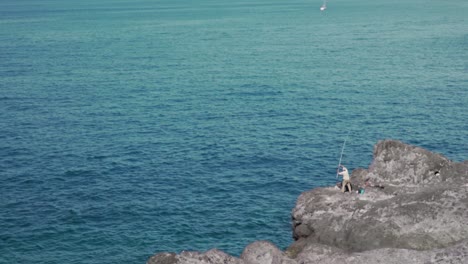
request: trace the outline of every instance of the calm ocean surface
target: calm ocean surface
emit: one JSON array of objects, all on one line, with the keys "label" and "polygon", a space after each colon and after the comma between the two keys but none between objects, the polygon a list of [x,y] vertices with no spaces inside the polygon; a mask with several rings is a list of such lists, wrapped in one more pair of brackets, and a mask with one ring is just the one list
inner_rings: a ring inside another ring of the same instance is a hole
[{"label": "calm ocean surface", "polygon": [[240,255],[244,247],[255,240],[270,240],[284,250],[291,242],[290,213],[299,194],[314,187],[335,184],[335,172],[344,138],[349,131],[343,162],[351,168],[367,167],[371,161],[373,145],[380,139],[390,138],[421,146],[457,161],[468,159],[468,0],[394,0],[330,1],[326,13],[318,10],[323,1],[297,0],[172,0],[66,1],[0,0],[0,263],[144,263],[155,252],[218,248],[234,255]]}]

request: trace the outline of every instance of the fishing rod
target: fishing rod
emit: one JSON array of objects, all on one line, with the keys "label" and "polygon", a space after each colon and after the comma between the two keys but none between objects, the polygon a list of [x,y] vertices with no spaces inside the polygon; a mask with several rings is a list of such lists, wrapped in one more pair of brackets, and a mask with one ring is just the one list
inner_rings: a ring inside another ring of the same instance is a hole
[{"label": "fishing rod", "polygon": [[341,155],[339,161],[338,168],[336,176],[337,179],[338,177],[338,172],[339,168],[341,165],[341,163],[344,151],[345,145],[349,135],[349,129],[346,137],[343,143],[342,149],[341,151]]}]

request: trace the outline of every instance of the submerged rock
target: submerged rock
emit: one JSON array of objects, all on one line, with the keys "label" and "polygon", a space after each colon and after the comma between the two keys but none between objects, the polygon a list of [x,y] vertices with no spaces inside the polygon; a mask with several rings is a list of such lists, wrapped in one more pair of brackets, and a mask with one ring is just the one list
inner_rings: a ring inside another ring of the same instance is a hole
[{"label": "submerged rock", "polygon": [[300,195],[292,212],[292,229],[295,242],[284,252],[268,241],[257,241],[246,247],[239,259],[218,250],[213,250],[203,253],[198,252],[166,253],[157,254],[148,260],[149,264],[191,263],[196,264],[224,263],[247,264],[358,263],[468,263],[468,161],[456,164],[439,154],[393,140],[384,140],[375,144],[373,161],[368,169],[355,169],[350,177],[353,185],[364,189],[363,195],[355,192],[342,193],[334,187],[319,188],[305,192]]}]

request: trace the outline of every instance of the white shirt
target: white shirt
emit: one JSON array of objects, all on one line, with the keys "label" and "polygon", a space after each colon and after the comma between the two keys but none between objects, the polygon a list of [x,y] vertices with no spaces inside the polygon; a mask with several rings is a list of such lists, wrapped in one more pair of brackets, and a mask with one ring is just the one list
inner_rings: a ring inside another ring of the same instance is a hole
[{"label": "white shirt", "polygon": [[343,169],[343,171],[339,173],[339,175],[343,175],[343,180],[350,180],[349,174],[347,169]]}]

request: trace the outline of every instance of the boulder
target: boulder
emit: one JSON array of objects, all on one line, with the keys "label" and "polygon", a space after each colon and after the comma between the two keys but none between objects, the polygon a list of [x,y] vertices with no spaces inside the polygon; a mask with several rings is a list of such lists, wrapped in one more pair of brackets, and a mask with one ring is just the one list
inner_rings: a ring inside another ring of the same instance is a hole
[{"label": "boulder", "polygon": [[152,256],[147,262],[147,264],[174,264],[178,263],[178,260],[175,253],[172,253],[164,252]]},{"label": "boulder", "polygon": [[266,264],[297,264],[296,262],[288,257],[279,249],[275,245],[270,242],[266,241],[256,241],[245,248],[240,258],[247,264],[255,264],[259,263]]},{"label": "boulder", "polygon": [[184,251],[177,255],[174,253],[160,253],[153,256],[147,261],[147,264],[222,264],[244,264],[243,261],[217,249],[212,249],[203,253],[195,251]]},{"label": "boulder", "polygon": [[368,178],[375,182],[385,182],[388,184],[410,186],[419,186],[427,184],[437,184],[443,182],[459,182],[466,181],[467,171],[466,172],[467,164],[459,163],[453,163],[445,157],[416,146],[409,145],[399,141],[393,140],[384,140],[378,142],[374,147],[373,160],[368,170],[364,170],[357,174],[358,179],[363,180],[362,177]]}]

